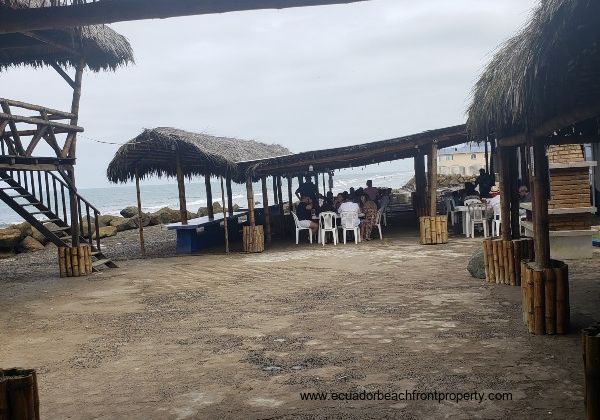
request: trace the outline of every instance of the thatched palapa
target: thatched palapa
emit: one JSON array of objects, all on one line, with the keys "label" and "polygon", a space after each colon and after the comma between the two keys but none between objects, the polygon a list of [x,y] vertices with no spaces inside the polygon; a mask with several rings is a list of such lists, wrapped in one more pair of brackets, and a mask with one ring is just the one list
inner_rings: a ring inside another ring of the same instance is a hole
[{"label": "thatched palapa", "polygon": [[[468,128],[473,137],[481,139],[493,133],[497,138],[510,136],[528,131],[542,136],[550,134],[557,129],[600,114],[600,26],[598,20],[600,13],[600,2],[596,0],[545,0],[540,3],[531,20],[517,35],[506,42],[492,59],[474,88],[472,103],[469,108]],[[534,133],[543,126],[542,132]]]},{"label": "thatched palapa", "polygon": [[[134,62],[133,51],[127,39],[105,25],[95,25],[78,28],[54,30],[45,30],[26,33],[20,33],[0,34],[0,70],[13,66],[30,65],[35,67],[55,65],[76,67],[82,56],[88,68],[93,71],[108,70],[114,70],[118,67]],[[45,7],[51,4],[48,0],[0,0],[0,13],[7,10],[12,9],[35,7]]]},{"label": "thatched palapa", "polygon": [[279,145],[271,145],[252,140],[243,140],[189,132],[173,128],[161,127],[153,129],[146,129],[142,133],[119,148],[107,170],[107,176],[110,181],[116,183],[129,181],[135,179],[136,167],[140,178],[155,176],[176,177],[176,162],[179,155],[184,174],[188,177],[202,175],[230,176],[234,181],[243,182],[246,177],[239,170],[236,162],[252,159],[259,159],[290,154],[288,149]]}]

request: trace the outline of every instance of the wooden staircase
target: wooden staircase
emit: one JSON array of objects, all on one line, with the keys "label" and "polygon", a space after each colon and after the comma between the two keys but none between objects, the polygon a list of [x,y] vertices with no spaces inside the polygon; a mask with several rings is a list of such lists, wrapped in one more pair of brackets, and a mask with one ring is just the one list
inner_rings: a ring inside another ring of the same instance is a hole
[{"label": "wooden staircase", "polygon": [[[0,199],[42,234],[49,241],[60,247],[71,246],[74,237],[78,238],[80,242],[88,242],[91,248],[93,270],[98,272],[101,267],[117,268],[116,264],[102,253],[99,235],[98,210],[75,191],[74,196],[77,202],[79,225],[79,232],[74,232],[69,224],[70,216],[70,197],[73,190],[67,181],[69,178],[60,172],[58,177],[53,171],[31,170],[18,170],[12,171],[0,170]],[[84,219],[87,226],[84,231]]]}]

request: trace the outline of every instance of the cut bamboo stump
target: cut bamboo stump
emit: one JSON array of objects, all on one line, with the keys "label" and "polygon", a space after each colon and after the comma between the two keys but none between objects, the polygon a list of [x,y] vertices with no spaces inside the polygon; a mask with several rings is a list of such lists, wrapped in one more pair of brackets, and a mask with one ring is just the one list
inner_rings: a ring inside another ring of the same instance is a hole
[{"label": "cut bamboo stump", "polygon": [[259,253],[264,251],[264,234],[262,224],[257,226],[243,226],[243,251],[250,253]]},{"label": "cut bamboo stump", "polygon": [[4,370],[0,368],[0,420],[37,420],[40,418],[39,413],[39,402],[37,380],[35,370],[27,369],[14,368]]},{"label": "cut bamboo stump", "polygon": [[91,250],[89,245],[81,245],[77,247],[58,247],[58,258],[60,277],[76,277],[88,275],[92,273],[92,269]]},{"label": "cut bamboo stump", "polygon": [[594,326],[587,328],[582,331],[582,345],[584,372],[585,379],[584,384],[585,420],[596,420],[600,419],[600,322]]},{"label": "cut bamboo stump", "polygon": [[523,321],[527,326],[529,332],[536,335],[567,334],[569,328],[570,318],[568,272],[568,266],[561,261],[552,260],[552,268],[542,270],[535,267],[534,263],[523,259],[520,264],[522,296]]},{"label": "cut bamboo stump", "polygon": [[517,286],[521,286],[521,262],[524,260],[529,260],[533,259],[533,240],[529,238],[512,240],[490,239],[483,240],[484,262],[487,282]]},{"label": "cut bamboo stump", "polygon": [[420,238],[421,244],[431,245],[432,244],[444,244],[448,242],[448,234],[447,215],[441,216],[428,216],[420,217]]}]

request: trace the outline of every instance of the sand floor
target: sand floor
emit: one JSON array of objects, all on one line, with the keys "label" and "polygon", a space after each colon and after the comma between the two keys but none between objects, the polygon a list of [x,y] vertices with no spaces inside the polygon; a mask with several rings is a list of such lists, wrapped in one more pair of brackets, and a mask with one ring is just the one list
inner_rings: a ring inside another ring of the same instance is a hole
[{"label": "sand floor", "polygon": [[[134,419],[237,418],[436,418],[467,418],[554,419],[583,418],[581,349],[577,330],[600,319],[600,258],[570,264],[573,331],[569,336],[537,337],[528,335],[521,321],[519,287],[492,285],[470,277],[465,269],[468,258],[481,242],[455,236],[447,246],[420,246],[414,232],[393,234],[381,242],[341,245],[279,245],[261,255],[217,254],[120,262],[121,267],[82,279],[39,278],[35,280],[0,282],[0,367],[30,367],[38,370],[42,416],[47,419],[120,418]],[[511,393],[512,400],[451,402],[390,400],[302,401],[300,392],[352,392],[365,399],[368,392],[409,394],[413,391]]]}]

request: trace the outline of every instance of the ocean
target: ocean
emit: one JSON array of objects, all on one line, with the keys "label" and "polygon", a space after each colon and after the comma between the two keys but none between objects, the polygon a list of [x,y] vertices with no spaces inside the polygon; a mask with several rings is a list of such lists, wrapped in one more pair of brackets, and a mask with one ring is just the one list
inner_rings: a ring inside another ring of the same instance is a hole
[{"label": "ocean", "polygon": [[[364,187],[367,180],[372,179],[374,187],[401,188],[413,175],[413,171],[397,170],[386,170],[380,171],[355,168],[335,172],[333,192],[336,194],[350,188]],[[99,209],[102,214],[118,215],[121,210],[128,206],[136,206],[136,193],[134,185],[116,185],[111,187],[95,188],[80,188],[78,193]],[[141,199],[144,212],[153,212],[163,207],[178,208],[179,204],[177,185],[172,180],[162,184],[157,184],[155,180],[148,182],[141,181]],[[194,178],[190,181],[186,179],[186,197],[188,211],[197,212],[200,207],[207,207],[204,178]],[[2,202],[0,202],[0,227],[22,222],[22,218]],[[234,184],[232,186],[232,194],[233,202],[243,207],[247,206],[245,185]],[[221,202],[220,180],[213,179],[211,183],[212,187],[213,202],[217,201]],[[255,201],[262,201],[261,184],[254,184]],[[282,187],[284,201],[287,201],[287,182],[284,178]],[[269,178],[267,185],[269,192],[270,203],[272,201],[272,182]],[[323,179],[319,177],[319,191],[323,191]],[[298,187],[296,177],[293,183],[293,192]]]}]

